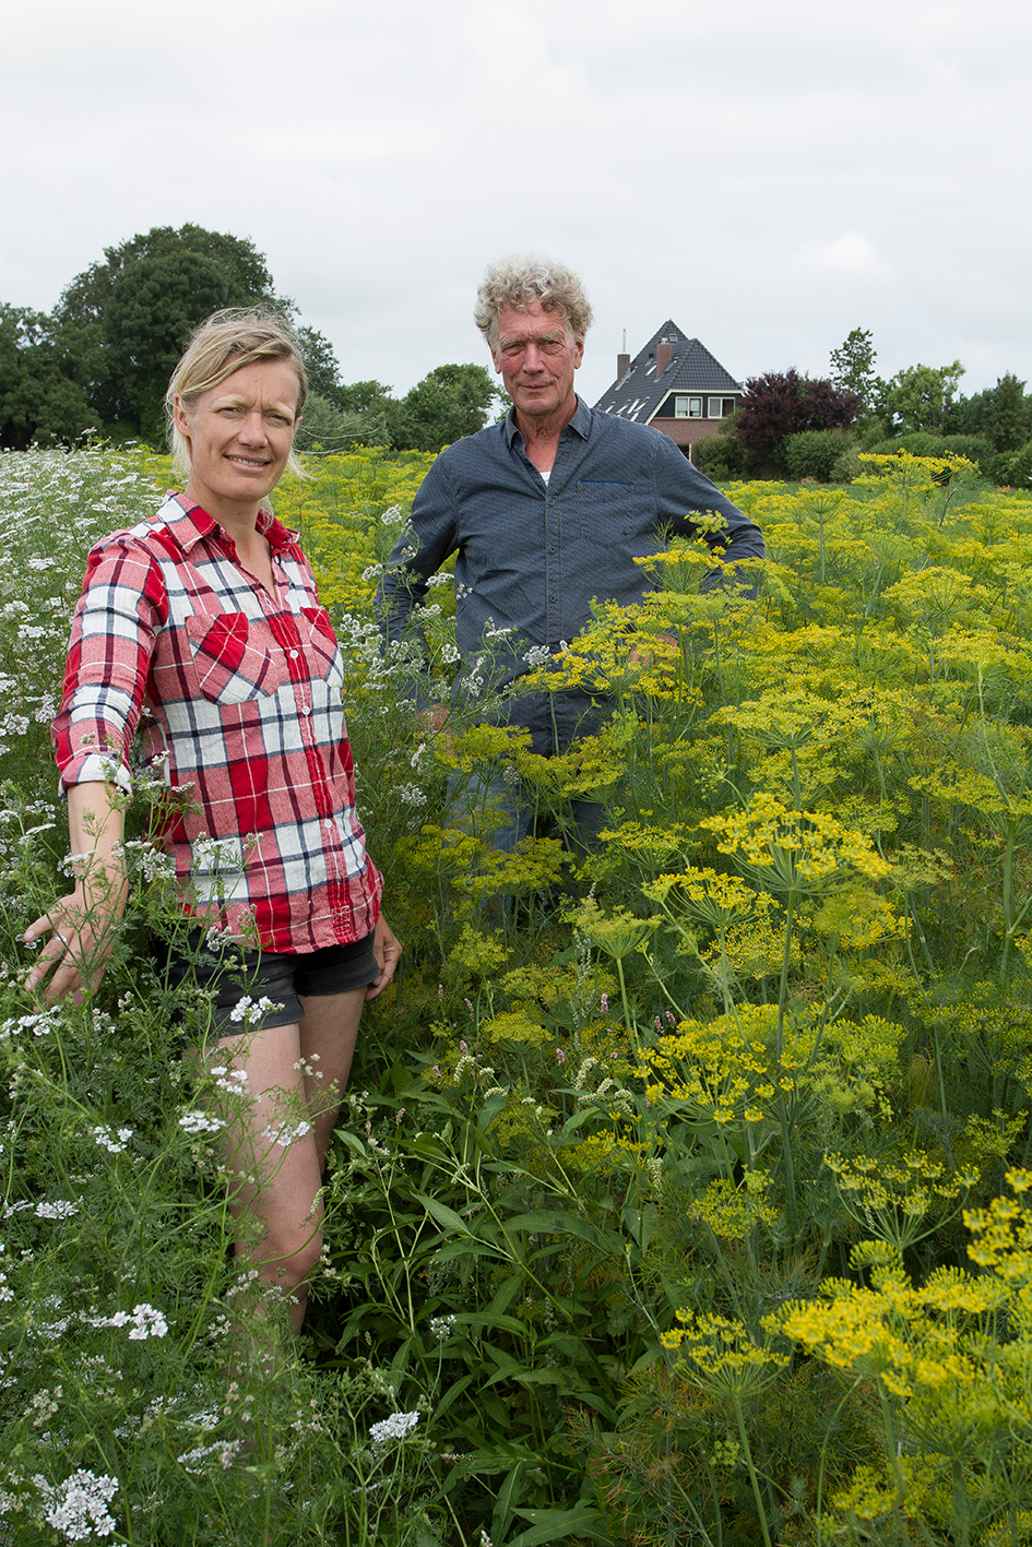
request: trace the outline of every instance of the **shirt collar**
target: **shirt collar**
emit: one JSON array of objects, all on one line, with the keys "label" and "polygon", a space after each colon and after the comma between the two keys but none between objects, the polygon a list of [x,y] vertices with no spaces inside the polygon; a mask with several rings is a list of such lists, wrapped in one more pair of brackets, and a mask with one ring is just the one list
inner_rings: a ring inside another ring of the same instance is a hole
[{"label": "shirt collar", "polygon": [[[589,439],[591,428],[592,410],[578,395],[575,413],[564,429],[571,429],[584,440]],[[503,423],[503,431],[507,446],[511,449],[514,437],[518,434],[522,435],[517,425],[514,408],[511,408]]]},{"label": "shirt collar", "polygon": [[[219,534],[223,529],[202,506],[190,504],[185,494],[172,494],[159,514],[166,524],[174,529],[174,535],[184,552],[190,552],[202,539]],[[266,508],[262,507],[258,512],[257,529],[266,539],[272,552],[283,551],[297,541],[298,534],[289,530]],[[178,507],[178,514],[170,510],[172,506]]]}]

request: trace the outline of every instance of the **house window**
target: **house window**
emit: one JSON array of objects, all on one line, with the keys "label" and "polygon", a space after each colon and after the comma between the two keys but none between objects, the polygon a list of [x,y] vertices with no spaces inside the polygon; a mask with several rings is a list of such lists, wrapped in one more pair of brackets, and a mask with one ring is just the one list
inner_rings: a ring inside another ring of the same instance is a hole
[{"label": "house window", "polygon": [[674,414],[675,418],[703,418],[703,401],[702,396],[675,395],[675,409]]},{"label": "house window", "polygon": [[731,397],[709,397],[707,405],[707,417],[712,419],[730,416],[735,410],[735,399]]}]

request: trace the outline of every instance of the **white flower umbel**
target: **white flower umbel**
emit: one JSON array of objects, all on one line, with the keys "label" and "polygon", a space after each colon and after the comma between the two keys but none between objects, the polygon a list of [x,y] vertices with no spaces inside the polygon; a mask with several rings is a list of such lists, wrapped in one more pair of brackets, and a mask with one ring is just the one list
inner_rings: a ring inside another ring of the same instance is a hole
[{"label": "white flower umbel", "polygon": [[122,1127],[115,1131],[103,1125],[96,1125],[91,1130],[91,1135],[98,1146],[103,1148],[112,1154],[120,1154],[126,1150],[129,1140],[133,1137],[134,1131],[131,1127]]},{"label": "white flower umbel", "polygon": [[106,1475],[98,1475],[86,1469],[78,1469],[58,1485],[52,1486],[40,1475],[33,1478],[43,1497],[43,1513],[46,1523],[63,1534],[67,1541],[77,1542],[110,1536],[116,1524],[108,1508],[118,1488],[117,1479]]},{"label": "white flower umbel", "polygon": [[218,1133],[225,1125],[223,1120],[208,1115],[198,1110],[190,1110],[183,1113],[178,1121],[178,1126],[191,1135],[198,1135],[208,1133]]},{"label": "white flower umbel", "polygon": [[299,1139],[307,1135],[311,1130],[312,1124],[305,1120],[299,1120],[296,1124],[282,1123],[277,1126],[271,1125],[263,1129],[263,1136],[280,1147],[287,1148]]},{"label": "white flower umbel", "polygon": [[394,1440],[402,1440],[415,1429],[420,1419],[420,1412],[415,1411],[406,1413],[396,1412],[385,1419],[370,1426],[370,1438],[375,1446],[382,1446]]},{"label": "white flower umbel", "polygon": [[130,1341],[142,1341],[151,1338],[163,1338],[168,1332],[168,1324],[164,1314],[148,1303],[144,1302],[136,1305],[131,1312],[119,1311],[108,1317],[92,1317],[86,1318],[93,1328],[121,1328],[128,1327],[128,1337]]},{"label": "white flower umbel", "polygon": [[37,1217],[41,1219],[56,1220],[70,1217],[78,1212],[79,1203],[69,1200],[55,1200],[51,1202],[45,1201],[37,1203],[34,1210]]},{"label": "white flower umbel", "polygon": [[284,1005],[275,1003],[265,996],[260,997],[257,1001],[246,995],[239,1000],[230,1013],[229,1019],[235,1023],[251,1026],[258,1024],[267,1013],[278,1011],[282,1009]]}]

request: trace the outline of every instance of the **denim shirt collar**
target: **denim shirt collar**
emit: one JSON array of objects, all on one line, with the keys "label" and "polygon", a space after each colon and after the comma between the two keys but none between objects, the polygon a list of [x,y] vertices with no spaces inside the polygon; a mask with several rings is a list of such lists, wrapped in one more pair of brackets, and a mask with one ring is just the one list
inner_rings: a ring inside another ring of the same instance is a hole
[{"label": "denim shirt collar", "polygon": [[[572,430],[579,435],[582,440],[588,440],[591,430],[592,410],[578,395],[575,413],[562,432]],[[519,434],[522,443],[523,438],[516,421],[514,408],[509,411],[502,425],[507,448],[511,449],[515,435]]]}]

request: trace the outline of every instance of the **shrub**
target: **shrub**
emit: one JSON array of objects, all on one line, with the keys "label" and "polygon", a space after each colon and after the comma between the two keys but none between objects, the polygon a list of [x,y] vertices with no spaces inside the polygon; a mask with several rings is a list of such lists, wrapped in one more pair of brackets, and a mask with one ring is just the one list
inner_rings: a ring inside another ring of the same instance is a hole
[{"label": "shrub", "polygon": [[1011,454],[1004,454],[995,458],[993,465],[993,477],[996,482],[1010,485],[1016,488],[1027,488],[1032,481],[1032,439],[1018,451]]},{"label": "shrub", "polygon": [[737,433],[749,453],[753,471],[769,470],[778,474],[784,470],[783,447],[787,437],[803,431],[846,427],[856,420],[862,405],[856,394],[821,378],[809,378],[792,369],[786,372],[770,372],[747,381],[745,395],[736,419]]},{"label": "shrub", "polygon": [[708,437],[693,447],[692,455],[695,465],[711,479],[719,484],[732,478],[743,476],[747,469],[747,452],[735,430],[733,421],[729,420],[717,434]]},{"label": "shrub", "polygon": [[849,432],[845,429],[804,430],[788,437],[784,446],[784,458],[789,477],[793,479],[811,478],[821,482],[829,482],[835,478],[837,465],[845,453],[852,449],[855,443]]},{"label": "shrub", "polygon": [[994,455],[990,440],[984,436],[965,434],[946,435],[928,431],[915,431],[899,436],[886,438],[867,448],[879,454],[891,454],[901,451],[906,451],[915,456],[938,457],[961,455],[970,459],[984,472],[989,473],[993,463]]}]

